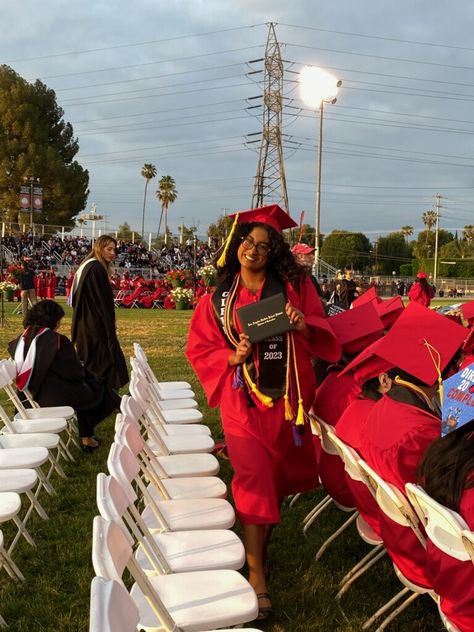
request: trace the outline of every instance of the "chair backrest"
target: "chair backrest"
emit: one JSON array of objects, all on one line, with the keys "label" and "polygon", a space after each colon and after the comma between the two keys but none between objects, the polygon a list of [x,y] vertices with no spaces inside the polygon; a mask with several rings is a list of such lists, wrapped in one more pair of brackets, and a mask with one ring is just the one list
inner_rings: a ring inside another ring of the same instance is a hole
[{"label": "chair backrest", "polygon": [[327,435],[328,441],[330,441],[343,461],[345,470],[352,480],[353,480],[365,483],[365,479],[361,473],[359,463],[360,455],[351,447],[344,443],[333,431],[328,431]]},{"label": "chair backrest", "polygon": [[408,498],[415,510],[425,528],[428,537],[435,546],[448,555],[462,561],[466,561],[470,559],[463,542],[462,535],[463,530],[468,528],[467,524],[460,514],[444,506],[435,500],[430,496],[420,486],[410,483],[405,486]]},{"label": "chair backrest", "polygon": [[15,389],[16,372],[16,365],[14,361],[9,359],[0,360],[0,374],[2,382],[1,388],[4,389],[8,397],[20,414],[22,418],[26,419],[28,416],[25,408]]},{"label": "chair backrest", "polygon": [[127,568],[153,610],[159,622],[157,627],[163,626],[166,631],[176,630],[175,624],[146,576],[135,560],[132,549],[125,535],[118,525],[111,521],[106,520],[100,516],[96,516],[93,521],[92,558],[94,570],[97,576],[116,581],[124,588],[122,579],[123,571]]},{"label": "chair backrest", "polygon": [[328,437],[328,432],[332,431],[334,434],[335,430],[334,427],[313,414],[310,414],[310,421],[313,434],[314,434],[320,438],[322,448],[325,452],[329,454],[338,455],[338,452],[336,448],[331,442]]},{"label": "chair backrest", "polygon": [[405,495],[397,488],[393,485],[387,482],[372,469],[363,459],[359,459],[360,470],[365,478],[365,482],[372,493],[379,507],[385,515],[398,524],[407,528],[411,528],[422,545],[426,548],[426,539],[420,529],[418,518]]},{"label": "chair backrest", "polygon": [[110,474],[116,478],[126,489],[129,502],[135,502],[136,498],[126,488],[125,484],[129,484],[139,476],[140,468],[138,461],[131,451],[124,445],[114,442],[111,446],[107,461],[107,466]]},{"label": "chair backrest", "polygon": [[116,581],[97,576],[93,578],[91,585],[90,604],[90,621],[89,632],[137,632],[139,621],[140,619],[138,610],[133,599],[122,584]]},{"label": "chair backrest", "polygon": [[463,530],[462,535],[463,542],[467,552],[474,565],[474,533],[470,530]]}]

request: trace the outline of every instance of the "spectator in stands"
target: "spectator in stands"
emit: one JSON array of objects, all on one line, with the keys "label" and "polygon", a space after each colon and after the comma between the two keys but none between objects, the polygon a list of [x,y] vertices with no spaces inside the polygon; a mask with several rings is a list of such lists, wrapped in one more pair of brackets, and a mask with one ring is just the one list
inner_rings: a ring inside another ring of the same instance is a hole
[{"label": "spectator in stands", "polygon": [[25,316],[23,324],[25,331],[9,344],[8,348],[17,365],[17,385],[20,390],[28,389],[38,403],[42,406],[70,405],[77,411],[79,432],[84,452],[92,452],[100,446],[94,435],[94,428],[102,420],[118,408],[120,399],[107,385],[105,381],[83,367],[70,340],[57,332],[65,311],[56,301],[44,300],[34,305]]},{"label": "spectator in stands", "polygon": [[71,290],[71,302],[73,307],[72,338],[80,358],[86,367],[107,380],[110,387],[118,390],[128,382],[128,372],[125,360],[116,332],[115,310],[113,294],[109,279],[113,261],[115,257],[116,241],[112,236],[103,235],[96,240],[90,254],[77,270]]},{"label": "spectator in stands", "polygon": [[37,301],[35,289],[35,272],[27,261],[23,261],[21,267],[20,284],[22,313],[24,317],[26,315],[28,308],[28,302],[32,305],[36,304]]}]

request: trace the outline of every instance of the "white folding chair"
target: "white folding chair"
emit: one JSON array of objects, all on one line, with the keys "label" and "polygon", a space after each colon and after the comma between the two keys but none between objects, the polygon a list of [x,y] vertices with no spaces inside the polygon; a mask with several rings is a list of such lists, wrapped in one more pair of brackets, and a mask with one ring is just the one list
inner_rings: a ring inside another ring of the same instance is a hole
[{"label": "white folding chair", "polygon": [[125,444],[151,472],[156,469],[162,479],[214,476],[219,472],[219,461],[211,454],[204,453],[169,455],[156,455],[150,448],[145,440],[141,437],[138,426],[133,420],[123,418],[122,422],[115,430],[115,441]]},{"label": "white folding chair", "polygon": [[171,531],[160,533],[152,533],[136,508],[136,495],[128,483],[125,489],[114,477],[100,473],[97,477],[97,503],[100,513],[105,519],[114,521],[129,534],[137,548],[135,554],[137,561],[146,574],[157,574],[216,569],[241,569],[245,560],[245,551],[242,543],[236,534],[229,530],[223,529]]},{"label": "white folding chair", "polygon": [[90,619],[89,632],[137,632],[140,618],[138,609],[130,595],[122,583],[113,580],[109,580],[97,576],[92,579],[90,598]]},{"label": "white folding chair", "polygon": [[166,393],[166,398],[163,397],[158,388],[153,382],[149,382],[147,378],[146,373],[139,361],[134,357],[130,357],[131,371],[131,376],[144,381],[149,391],[149,396],[153,403],[162,410],[173,409],[199,408],[197,402],[194,398],[194,393],[189,389],[176,389],[176,392],[169,389]]},{"label": "white folding chair", "polygon": [[117,581],[123,585],[122,578],[123,572],[127,567],[135,582],[130,593],[139,611],[140,619],[138,627],[150,632],[159,628],[167,632],[182,630],[182,632],[197,632],[208,628],[238,625],[255,619],[258,613],[258,604],[255,593],[250,585],[237,571],[229,570],[197,571],[176,574],[147,577],[136,562],[129,541],[119,526],[98,516],[93,521],[93,539],[92,560],[96,575]]},{"label": "white folding chair", "polygon": [[235,521],[235,513],[231,505],[225,499],[215,498],[174,499],[156,500],[149,493],[146,485],[140,477],[140,466],[138,461],[131,451],[124,446],[117,446],[109,455],[107,463],[109,471],[123,486],[127,491],[127,485],[132,482],[137,485],[139,491],[146,503],[142,516],[148,528],[153,531],[172,531],[206,529],[228,529],[232,527]]},{"label": "white folding chair", "polygon": [[[351,524],[358,517],[354,507],[345,507],[336,501],[328,494],[307,514],[303,521],[303,533],[305,534],[314,523],[319,516],[330,504],[334,503],[337,508],[346,513],[351,513],[349,519],[345,521],[341,527],[341,531],[339,531],[335,537]],[[328,438],[328,432],[335,428],[314,415],[310,415],[311,430],[314,435],[318,436],[321,442],[322,449],[329,454],[338,454],[337,450],[331,443]]]},{"label": "white folding chair", "polygon": [[20,536],[23,536],[28,543],[32,546],[36,546],[33,539],[18,515],[21,508],[21,499],[19,494],[15,492],[0,492],[0,523],[4,523],[11,520],[17,528],[17,532],[15,536],[7,550],[8,554],[11,555]]},{"label": "white folding chair", "polygon": [[[418,517],[404,494],[380,477],[363,459],[359,459],[360,470],[381,511],[392,520],[402,526],[412,530],[423,548],[426,548],[426,539],[420,528]],[[437,596],[432,590],[414,583],[403,574],[398,567],[394,564],[395,573],[400,582],[404,585],[403,589],[370,617],[361,628],[368,629],[378,618],[384,614],[404,596],[409,595],[399,606],[395,608],[377,629],[377,632],[383,630],[409,605],[422,594],[427,594],[437,601]]]},{"label": "white folding chair", "polygon": [[462,535],[463,542],[467,552],[474,565],[474,533],[469,529],[467,530],[463,530]]},{"label": "white folding chair", "polygon": [[[365,542],[373,547],[371,551],[354,566],[342,579],[339,584],[339,590],[335,598],[339,599],[346,592],[350,585],[370,568],[387,553],[382,540],[359,514],[356,521],[356,524],[359,535]],[[360,457],[358,453],[351,447],[346,444],[332,431],[328,431],[328,439],[337,451],[344,463],[345,471],[352,480],[365,484],[364,478],[360,471],[359,461]]]},{"label": "white folding chair", "polygon": [[146,372],[147,378],[157,386],[164,399],[166,399],[166,391],[173,391],[185,389],[186,390],[192,390],[190,383],[185,381],[167,381],[163,382],[158,380],[154,372],[149,365],[147,357],[140,344],[135,342],[133,346],[135,356],[145,370]]},{"label": "white folding chair", "polygon": [[215,443],[210,435],[203,433],[192,433],[182,432],[178,434],[168,434],[165,428],[159,424],[153,424],[146,412],[144,408],[144,402],[133,397],[124,395],[121,402],[120,409],[124,417],[128,417],[136,421],[141,428],[142,434],[147,437],[147,441],[151,449],[158,454],[166,455],[175,454],[210,453],[215,448]]}]

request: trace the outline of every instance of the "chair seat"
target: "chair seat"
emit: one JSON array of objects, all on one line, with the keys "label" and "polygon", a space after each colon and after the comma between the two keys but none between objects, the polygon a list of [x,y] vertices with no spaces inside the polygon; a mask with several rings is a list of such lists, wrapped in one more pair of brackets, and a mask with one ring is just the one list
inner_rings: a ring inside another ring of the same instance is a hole
[{"label": "chair seat", "polygon": [[[222,569],[238,570],[243,566],[245,559],[245,552],[242,542],[234,532],[224,529],[218,530],[203,530],[160,533],[154,534],[154,539],[168,562],[173,573],[207,570]],[[143,549],[139,547],[136,552],[136,558],[143,570],[148,574],[156,574]]]},{"label": "chair seat", "polygon": [[[210,499],[169,500],[157,501],[157,505],[171,531],[182,531],[187,530],[191,531],[203,529],[231,529],[235,522],[235,513],[233,507],[226,499]],[[149,504],[143,511],[142,516],[148,528],[152,531],[163,531],[162,527]]]},{"label": "chair seat", "polygon": [[[193,435],[206,435],[210,436],[211,432],[210,428],[204,424],[164,424],[163,433],[171,436],[184,434]],[[158,428],[162,429],[159,424],[158,423]]]},{"label": "chair seat", "polygon": [[366,521],[362,517],[359,513],[356,519],[356,524],[360,537],[367,543],[371,545],[376,546],[383,543],[383,541]]},{"label": "chair seat", "polygon": [[0,449],[0,469],[34,468],[43,465],[48,459],[48,450],[44,447],[21,447],[19,448],[8,448]]},{"label": "chair seat", "polygon": [[67,421],[61,418],[55,419],[41,419],[31,420],[17,419],[12,422],[12,426],[15,432],[20,433],[34,433],[38,432],[57,433],[63,432],[67,427]]},{"label": "chair seat", "polygon": [[196,477],[203,476],[215,476],[219,471],[219,461],[211,454],[194,454],[192,455],[173,455],[157,456],[158,461],[168,478]]},{"label": "chair seat", "polygon": [[[227,494],[227,487],[223,481],[217,477],[213,476],[202,476],[204,477],[174,478],[162,479],[161,482],[172,499],[179,500],[202,498],[226,498]],[[147,489],[154,500],[163,500],[161,493],[154,485],[150,484]]]},{"label": "chair seat", "polygon": [[[197,434],[189,436],[184,434],[171,436],[164,435],[160,434],[168,452],[172,454],[210,453],[214,448],[215,444],[213,440],[210,436],[202,434]],[[160,453],[162,448],[152,439],[148,439],[147,443],[152,451]]]},{"label": "chair seat", "polygon": [[0,494],[0,522],[4,522],[9,520],[15,516],[19,511],[21,507],[21,500],[19,494],[12,492],[4,492]]},{"label": "chair seat", "polygon": [[59,435],[51,433],[30,433],[28,434],[5,434],[0,436],[0,446],[4,448],[29,447],[44,447],[48,449],[53,449],[57,448],[59,441]]},{"label": "chair seat", "polygon": [[[65,418],[67,419],[75,415],[75,410],[70,406],[56,406],[52,407],[28,408],[25,411],[29,419],[54,418]],[[17,418],[17,415],[14,417]]]},{"label": "chair seat", "polygon": [[182,390],[188,390],[186,389],[192,390],[191,383],[184,381],[158,381],[157,383],[160,391],[164,391],[171,390],[169,391]]},{"label": "chair seat", "polygon": [[[150,582],[178,627],[182,632],[198,632],[204,628],[236,625],[254,620],[258,613],[258,602],[254,591],[250,585],[237,571],[227,570],[218,570],[150,577]],[[133,585],[131,594],[140,612],[140,620],[139,627],[149,631],[159,627],[157,619],[138,587]]]},{"label": "chair seat", "polygon": [[198,409],[198,404],[195,399],[191,398],[178,398],[174,399],[168,398],[159,401],[159,405],[162,410],[179,409]]},{"label": "chair seat", "polygon": [[185,409],[179,410],[173,409],[175,410],[163,410],[162,415],[164,422],[168,424],[173,424],[177,423],[179,424],[198,423],[202,422],[203,418],[203,414],[199,410],[195,409]]},{"label": "chair seat", "polygon": [[0,492],[13,492],[22,493],[31,489],[37,484],[38,477],[34,469],[29,469],[20,468],[14,469],[0,470]]}]

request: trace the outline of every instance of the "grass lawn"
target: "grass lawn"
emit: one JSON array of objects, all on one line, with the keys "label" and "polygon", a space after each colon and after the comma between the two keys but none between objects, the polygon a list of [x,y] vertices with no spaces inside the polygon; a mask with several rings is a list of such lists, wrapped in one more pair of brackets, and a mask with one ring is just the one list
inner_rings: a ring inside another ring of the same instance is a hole
[{"label": "grass lawn", "polygon": [[[95,501],[96,473],[106,470],[108,448],[113,436],[113,418],[108,418],[96,430],[103,439],[103,446],[97,453],[90,455],[75,452],[76,462],[64,465],[69,479],[52,478],[58,496],[50,497],[43,491],[40,498],[51,519],[46,523],[35,514],[30,520],[28,527],[37,545],[34,549],[22,539],[14,553],[14,559],[27,578],[24,584],[16,584],[7,577],[3,570],[0,574],[0,612],[15,632],[84,632],[88,631],[90,582],[93,576],[91,560],[91,541],[92,521],[97,512]],[[368,550],[352,528],[331,546],[319,562],[314,562],[314,554],[323,541],[346,516],[335,509],[328,509],[304,538],[301,527],[302,519],[322,493],[318,492],[305,494],[293,508],[284,507],[282,524],[275,530],[270,549],[272,573],[269,585],[275,612],[271,620],[257,626],[263,630],[275,632],[348,631],[360,630],[364,620],[400,589],[387,560],[380,562],[353,586],[338,605],[334,599],[338,581]],[[126,357],[132,355],[132,342],[137,341],[145,348],[151,364],[161,379],[177,379],[191,381],[202,410],[216,440],[222,436],[217,412],[208,410],[201,388],[184,356],[187,327],[191,313],[159,310],[119,310],[117,314],[119,335]],[[434,603],[427,597],[421,597],[390,627],[390,631],[419,632],[442,630]],[[6,357],[6,343],[21,332],[21,316],[11,314],[17,303],[5,303],[6,325],[0,329],[0,357]],[[61,331],[69,336],[71,315],[70,309],[65,306],[66,314]],[[220,476],[230,482],[229,462],[222,460]],[[7,546],[11,532],[6,526],[4,530]],[[3,405],[6,399],[0,396]]]}]

